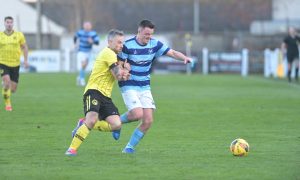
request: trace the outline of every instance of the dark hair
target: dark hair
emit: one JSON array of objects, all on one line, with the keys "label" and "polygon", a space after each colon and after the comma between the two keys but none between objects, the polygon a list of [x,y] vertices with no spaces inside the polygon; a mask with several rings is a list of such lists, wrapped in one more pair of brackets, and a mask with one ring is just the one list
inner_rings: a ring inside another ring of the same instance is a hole
[{"label": "dark hair", "polygon": [[13,17],[9,16],[6,16],[4,19],[4,21],[9,20],[13,20]]},{"label": "dark hair", "polygon": [[146,28],[147,27],[151,29],[154,29],[155,27],[154,23],[153,23],[149,20],[143,20],[139,23],[139,27]]},{"label": "dark hair", "polygon": [[123,36],[124,35],[123,31],[121,31],[117,29],[111,29],[108,34],[108,38],[107,36],[108,40],[114,39],[113,38],[118,35],[120,36]]}]

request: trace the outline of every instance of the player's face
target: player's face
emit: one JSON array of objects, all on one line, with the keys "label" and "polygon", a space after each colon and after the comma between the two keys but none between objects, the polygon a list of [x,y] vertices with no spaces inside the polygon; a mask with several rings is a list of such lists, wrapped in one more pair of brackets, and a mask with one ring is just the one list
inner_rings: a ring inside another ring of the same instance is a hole
[{"label": "player's face", "polygon": [[84,22],[83,27],[85,31],[90,31],[92,28],[92,24],[89,22]]},{"label": "player's face", "polygon": [[5,24],[5,29],[8,31],[12,31],[13,27],[13,20],[9,19],[5,20],[4,26]]},{"label": "player's face", "polygon": [[108,41],[109,48],[110,48],[115,52],[118,54],[119,53],[122,51],[124,40],[124,36],[122,36],[116,35],[112,40]]},{"label": "player's face", "polygon": [[291,36],[295,36],[296,34],[296,30],[294,28],[290,27],[289,29],[289,33]]},{"label": "player's face", "polygon": [[154,33],[154,29],[153,29],[146,27],[144,28],[139,28],[138,33],[139,38],[142,44],[147,44],[152,37],[153,33]]}]

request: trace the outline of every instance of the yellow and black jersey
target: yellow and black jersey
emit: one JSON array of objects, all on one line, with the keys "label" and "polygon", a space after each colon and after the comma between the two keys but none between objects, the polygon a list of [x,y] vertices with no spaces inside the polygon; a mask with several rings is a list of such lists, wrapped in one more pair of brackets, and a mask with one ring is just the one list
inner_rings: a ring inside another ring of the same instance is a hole
[{"label": "yellow and black jersey", "polygon": [[4,32],[0,32],[0,64],[3,64],[10,67],[16,67],[20,65],[21,47],[21,45],[25,44],[26,42],[25,38],[22,32],[18,32],[14,31],[12,34],[8,35],[5,33]]},{"label": "yellow and black jersey", "polygon": [[103,95],[107,97],[111,97],[112,89],[114,85],[115,79],[110,70],[112,66],[116,65],[117,61],[117,56],[115,52],[110,49],[110,48],[106,47],[99,53],[94,64],[91,75],[90,76],[86,87],[84,92],[85,92],[90,89],[94,89],[100,91]]}]

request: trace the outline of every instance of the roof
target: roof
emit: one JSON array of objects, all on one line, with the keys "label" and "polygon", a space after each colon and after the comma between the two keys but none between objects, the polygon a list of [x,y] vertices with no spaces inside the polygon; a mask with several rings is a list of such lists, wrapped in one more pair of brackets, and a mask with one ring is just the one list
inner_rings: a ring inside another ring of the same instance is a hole
[{"label": "roof", "polygon": [[[12,16],[14,19],[14,29],[22,32],[25,34],[33,34],[37,33],[37,13],[35,9],[20,0],[0,0],[0,4],[2,4],[0,14],[0,30],[4,30],[4,22],[3,24],[4,17],[8,16]],[[42,33],[45,34],[50,34],[61,35],[64,31],[65,33],[66,29],[48,18],[46,16],[42,15]]]}]

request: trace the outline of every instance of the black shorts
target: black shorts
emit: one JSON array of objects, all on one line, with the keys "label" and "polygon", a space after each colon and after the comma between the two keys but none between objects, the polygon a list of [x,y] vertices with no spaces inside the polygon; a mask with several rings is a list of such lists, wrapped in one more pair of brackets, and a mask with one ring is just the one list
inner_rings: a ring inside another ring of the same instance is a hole
[{"label": "black shorts", "polygon": [[15,82],[18,83],[19,77],[19,70],[20,66],[14,67],[10,67],[3,64],[0,64],[0,71],[1,77],[5,75],[9,75],[12,82],[13,81]]},{"label": "black shorts", "polygon": [[105,96],[100,92],[96,90],[89,90],[84,94],[83,98],[84,108],[84,113],[86,116],[86,113],[91,111],[99,113],[99,120],[105,120],[108,116],[113,115],[119,115],[118,109],[117,108],[113,103],[111,98]]},{"label": "black shorts", "polygon": [[296,60],[299,59],[299,55],[295,54],[287,54],[287,59],[289,63],[291,63]]}]

